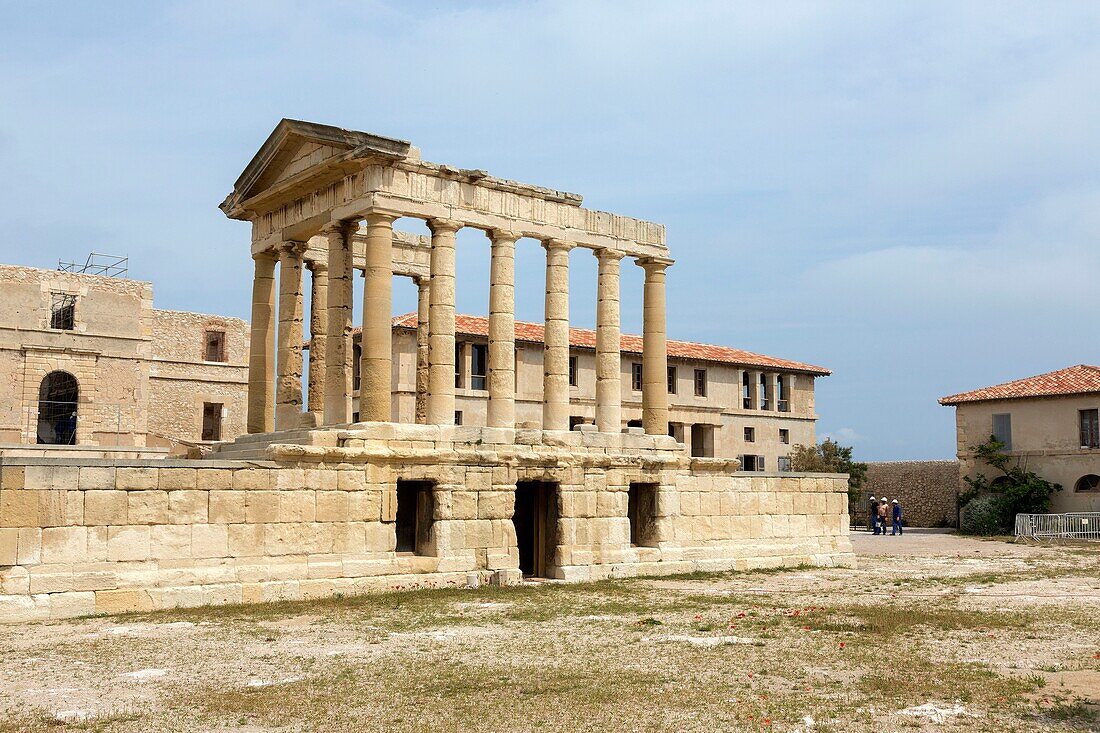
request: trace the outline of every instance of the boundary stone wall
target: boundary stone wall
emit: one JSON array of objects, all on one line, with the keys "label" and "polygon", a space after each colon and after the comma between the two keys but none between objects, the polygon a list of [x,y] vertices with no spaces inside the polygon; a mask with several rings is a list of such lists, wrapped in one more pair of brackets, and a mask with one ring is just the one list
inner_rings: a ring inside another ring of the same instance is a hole
[{"label": "boundary stone wall", "polygon": [[[952,460],[934,461],[904,461],[868,463],[867,480],[863,488],[864,500],[871,495],[879,497],[885,495],[891,499],[897,498],[902,505],[907,526],[922,527],[957,527],[957,500],[960,483],[959,462]],[[863,512],[865,501],[853,508],[853,520],[856,525],[865,525],[867,520]]]},{"label": "boundary stone wall", "polygon": [[[398,588],[517,582],[521,579],[514,515],[516,481],[535,480],[557,483],[551,576],[566,580],[806,564],[851,564],[845,476],[784,474],[738,475],[721,459],[690,459],[665,447],[665,437],[378,424],[362,430],[315,430],[298,444],[271,444],[265,450],[271,460],[145,460],[0,458],[0,620],[9,622],[200,605],[303,599]],[[431,481],[431,521],[419,554],[396,552],[397,480]],[[655,487],[647,546],[631,545],[627,493],[636,482]]]}]

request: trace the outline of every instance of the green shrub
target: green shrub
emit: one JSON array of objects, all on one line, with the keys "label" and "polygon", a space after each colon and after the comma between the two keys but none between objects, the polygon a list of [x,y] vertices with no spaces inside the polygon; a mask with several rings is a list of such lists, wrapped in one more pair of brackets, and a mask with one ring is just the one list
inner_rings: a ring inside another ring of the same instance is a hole
[{"label": "green shrub", "polygon": [[960,522],[960,533],[964,534],[986,536],[1006,534],[1004,503],[1001,497],[989,495],[973,498],[963,507]]}]

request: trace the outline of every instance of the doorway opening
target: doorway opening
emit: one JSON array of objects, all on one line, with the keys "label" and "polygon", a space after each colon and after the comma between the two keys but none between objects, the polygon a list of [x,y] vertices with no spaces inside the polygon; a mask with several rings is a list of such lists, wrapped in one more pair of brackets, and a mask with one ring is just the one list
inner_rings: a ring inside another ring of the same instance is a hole
[{"label": "doorway opening", "polygon": [[432,483],[428,481],[410,481],[398,480],[397,485],[397,506],[395,522],[396,542],[396,551],[400,553],[411,553],[419,555],[429,554],[427,550],[429,544],[433,510]]},{"label": "doorway opening", "polygon": [[524,577],[552,578],[552,554],[557,543],[557,526],[558,512],[557,508],[558,484],[553,482],[535,481],[517,482],[513,522],[516,532],[521,571]]},{"label": "doorway opening", "polygon": [[64,371],[54,371],[46,375],[40,384],[38,412],[37,444],[76,445],[76,436],[79,389],[76,377]]}]

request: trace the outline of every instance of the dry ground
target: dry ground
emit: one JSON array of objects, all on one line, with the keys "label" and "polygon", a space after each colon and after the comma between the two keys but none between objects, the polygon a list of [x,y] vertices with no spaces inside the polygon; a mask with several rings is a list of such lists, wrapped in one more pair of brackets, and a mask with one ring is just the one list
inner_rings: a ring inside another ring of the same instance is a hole
[{"label": "dry ground", "polygon": [[1100,730],[1100,546],[1038,548],[931,533],[882,538],[859,533],[854,539],[860,558],[858,570],[811,569],[614,581],[582,585],[537,584],[518,588],[413,592],[309,603],[196,610],[0,627],[0,733],[35,730],[148,731],[712,731],[723,730],[830,731],[1045,731]]}]

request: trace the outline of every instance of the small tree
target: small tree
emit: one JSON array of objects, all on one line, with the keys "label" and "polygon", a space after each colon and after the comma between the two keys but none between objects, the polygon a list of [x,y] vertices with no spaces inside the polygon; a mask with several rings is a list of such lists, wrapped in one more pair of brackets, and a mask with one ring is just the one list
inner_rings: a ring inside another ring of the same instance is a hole
[{"label": "small tree", "polygon": [[1027,471],[1020,461],[1004,452],[1005,444],[991,436],[985,443],[971,448],[977,458],[1003,474],[992,481],[983,474],[973,478],[963,477],[969,489],[959,494],[959,502],[965,509],[978,497],[993,496],[998,517],[999,531],[1009,530],[1017,513],[1046,513],[1049,509],[1053,495],[1061,489],[1060,485],[1046,481],[1033,472]]},{"label": "small tree", "polygon": [[841,445],[831,439],[827,439],[819,445],[794,445],[790,454],[792,471],[816,473],[847,473],[849,477],[849,506],[856,506],[860,500],[862,486],[866,478],[867,464],[852,460],[852,448]]}]

